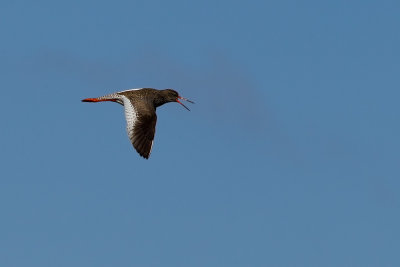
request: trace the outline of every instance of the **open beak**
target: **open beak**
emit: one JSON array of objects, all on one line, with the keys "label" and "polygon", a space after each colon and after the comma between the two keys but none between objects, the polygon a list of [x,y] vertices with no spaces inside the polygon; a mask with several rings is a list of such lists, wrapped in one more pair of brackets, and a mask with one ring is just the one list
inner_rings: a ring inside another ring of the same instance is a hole
[{"label": "open beak", "polygon": [[194,104],[194,102],[185,98],[184,98],[180,96],[178,96],[178,99],[177,97],[176,102],[180,103],[183,107],[190,111],[191,110],[187,107],[181,102],[178,100],[180,99],[184,100],[190,103]]}]

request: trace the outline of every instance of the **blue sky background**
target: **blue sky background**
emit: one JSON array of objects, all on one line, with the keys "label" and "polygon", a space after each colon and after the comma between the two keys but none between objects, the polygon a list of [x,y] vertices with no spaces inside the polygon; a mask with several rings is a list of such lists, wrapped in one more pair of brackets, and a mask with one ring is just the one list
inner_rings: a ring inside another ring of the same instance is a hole
[{"label": "blue sky background", "polygon": [[[0,219],[0,266],[41,266],[289,266],[400,266],[399,98],[400,36],[399,1],[380,0],[328,1],[307,0],[258,1],[27,1],[1,0],[0,5],[1,140]],[[137,87],[174,88],[184,96],[197,102],[189,113],[178,104],[168,104],[159,108],[156,137],[151,158],[147,161],[138,156],[127,138],[122,107],[113,103],[81,104],[81,99]]]}]

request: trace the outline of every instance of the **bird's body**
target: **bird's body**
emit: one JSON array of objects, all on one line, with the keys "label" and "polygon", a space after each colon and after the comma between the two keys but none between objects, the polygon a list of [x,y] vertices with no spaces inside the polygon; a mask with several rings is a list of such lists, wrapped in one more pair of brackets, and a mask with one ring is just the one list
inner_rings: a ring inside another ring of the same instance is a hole
[{"label": "bird's body", "polygon": [[178,99],[182,99],[192,103],[193,102],[180,96],[177,92],[171,89],[159,90],[151,88],[140,88],[138,89],[131,89],[114,93],[100,97],[83,99],[82,102],[96,102],[109,101],[116,102],[124,106],[127,125],[127,133],[136,151],[143,157],[147,159],[149,158],[152,148],[155,132],[155,128],[157,119],[156,112],[156,108],[168,102],[177,102],[179,103],[189,110],[186,106],[181,103]]}]

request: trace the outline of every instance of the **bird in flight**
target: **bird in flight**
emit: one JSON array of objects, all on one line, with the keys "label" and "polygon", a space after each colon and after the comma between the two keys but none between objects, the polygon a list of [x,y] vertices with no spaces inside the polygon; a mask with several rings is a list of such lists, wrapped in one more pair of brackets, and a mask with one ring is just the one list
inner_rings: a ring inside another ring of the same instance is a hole
[{"label": "bird in flight", "polygon": [[152,149],[154,138],[157,118],[156,113],[156,108],[168,102],[178,102],[184,107],[189,110],[180,100],[184,100],[194,104],[194,102],[180,96],[175,90],[171,89],[158,90],[151,88],[140,88],[136,89],[131,89],[110,94],[96,98],[87,98],[82,100],[82,102],[95,102],[110,101],[118,103],[124,106],[126,120],[127,122],[127,134],[133,146],[140,155],[146,159],[148,159]]}]

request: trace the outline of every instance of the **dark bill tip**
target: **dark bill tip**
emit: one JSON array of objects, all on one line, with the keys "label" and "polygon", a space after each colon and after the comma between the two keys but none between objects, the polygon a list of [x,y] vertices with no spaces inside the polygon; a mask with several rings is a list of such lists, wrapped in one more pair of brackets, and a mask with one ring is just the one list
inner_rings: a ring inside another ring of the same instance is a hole
[{"label": "dark bill tip", "polygon": [[180,97],[181,96],[177,97],[188,102],[194,104],[194,102],[186,98]]},{"label": "dark bill tip", "polygon": [[187,107],[181,102],[177,99],[176,102],[180,103],[181,105],[189,111],[191,110]]}]

